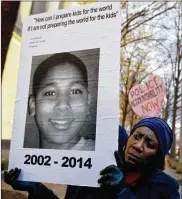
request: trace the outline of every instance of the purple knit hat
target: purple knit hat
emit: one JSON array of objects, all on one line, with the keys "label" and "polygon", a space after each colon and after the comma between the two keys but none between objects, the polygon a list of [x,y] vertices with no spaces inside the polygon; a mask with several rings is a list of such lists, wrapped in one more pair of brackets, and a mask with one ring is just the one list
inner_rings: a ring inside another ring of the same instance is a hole
[{"label": "purple knit hat", "polygon": [[169,151],[171,147],[173,139],[173,133],[171,129],[167,123],[162,119],[157,117],[152,117],[150,118],[146,118],[137,123],[132,129],[130,133],[130,135],[132,135],[134,131],[138,128],[143,126],[147,127],[153,131],[157,138],[159,142],[162,152],[162,153],[165,157]]}]

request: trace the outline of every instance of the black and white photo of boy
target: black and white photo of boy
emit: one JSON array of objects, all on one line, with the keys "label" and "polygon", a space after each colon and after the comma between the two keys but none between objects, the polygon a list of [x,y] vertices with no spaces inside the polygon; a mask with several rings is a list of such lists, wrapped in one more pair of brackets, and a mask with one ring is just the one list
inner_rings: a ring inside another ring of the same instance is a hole
[{"label": "black and white photo of boy", "polygon": [[[95,132],[91,132],[92,136],[88,136],[86,131],[90,132],[88,126],[89,121],[88,117],[92,108],[97,108],[97,106],[91,107],[92,92],[89,91],[88,73],[86,64],[77,56],[70,52],[66,52],[62,53],[57,53],[50,56],[41,62],[37,67],[34,73],[32,81],[32,91],[29,95],[28,106],[28,111],[30,116],[34,117],[36,125],[38,129],[39,139],[39,148],[48,149],[70,150],[95,151]],[[90,51],[92,56],[87,55],[87,60],[94,57],[92,51],[98,52],[96,57],[95,55],[97,65],[95,65],[97,72],[99,68],[99,49],[91,49]],[[96,76],[89,82],[92,83],[97,79],[97,86],[98,84],[98,71]],[[31,146],[26,146],[26,137],[24,143],[24,148],[31,148]],[[96,125],[96,113],[94,120],[91,123]],[[25,132],[25,138],[27,134],[30,134],[31,132]]]}]

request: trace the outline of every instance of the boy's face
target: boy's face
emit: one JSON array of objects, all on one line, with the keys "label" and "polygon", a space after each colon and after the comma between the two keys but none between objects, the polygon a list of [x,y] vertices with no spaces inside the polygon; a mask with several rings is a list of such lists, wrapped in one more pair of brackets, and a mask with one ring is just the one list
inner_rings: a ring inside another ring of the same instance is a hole
[{"label": "boy's face", "polygon": [[45,76],[36,94],[36,98],[32,97],[29,102],[31,115],[34,116],[42,138],[43,138],[50,142],[59,144],[64,144],[68,143],[78,137],[80,130],[84,123],[88,110],[88,106],[89,100],[87,87],[81,74],[77,67],[72,64],[68,63],[64,63],[50,69]]}]

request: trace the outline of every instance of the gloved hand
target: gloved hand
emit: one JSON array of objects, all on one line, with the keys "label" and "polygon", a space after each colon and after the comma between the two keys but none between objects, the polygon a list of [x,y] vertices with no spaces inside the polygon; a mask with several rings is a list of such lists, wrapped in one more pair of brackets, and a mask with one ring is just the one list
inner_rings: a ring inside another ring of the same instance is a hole
[{"label": "gloved hand", "polygon": [[110,186],[116,187],[121,185],[123,181],[124,177],[123,173],[122,173],[118,167],[114,165],[110,165],[100,172],[100,176],[101,175],[103,176],[98,180],[98,184],[99,183],[101,187],[112,187]]},{"label": "gloved hand", "polygon": [[114,153],[117,164],[117,166],[113,165],[111,165],[107,167],[99,173],[103,176],[98,180],[98,184],[99,183],[101,187],[106,187],[110,188],[113,187],[117,188],[121,189],[120,188],[123,183],[124,179],[124,175],[120,169],[122,165],[122,162],[118,151],[114,151],[116,152]]},{"label": "gloved hand", "polygon": [[8,183],[7,184],[11,185],[13,189],[21,191],[27,191],[31,194],[33,194],[37,189],[40,183],[24,181],[18,181],[17,179],[21,171],[21,169],[15,168],[16,169],[11,169],[9,172],[5,171],[4,174],[4,182]]}]

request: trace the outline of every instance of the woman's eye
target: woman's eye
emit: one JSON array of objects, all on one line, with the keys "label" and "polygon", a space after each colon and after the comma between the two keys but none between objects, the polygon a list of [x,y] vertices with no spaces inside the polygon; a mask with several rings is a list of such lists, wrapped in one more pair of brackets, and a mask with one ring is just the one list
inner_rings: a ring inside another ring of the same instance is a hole
[{"label": "woman's eye", "polygon": [[53,91],[47,91],[49,92],[45,92],[44,95],[45,96],[55,96],[57,94]]},{"label": "woman's eye", "polygon": [[147,143],[148,148],[153,149],[154,149],[154,144],[150,142]]},{"label": "woman's eye", "polygon": [[71,90],[70,94],[82,94],[83,93],[82,90],[78,89],[74,89],[72,90]]},{"label": "woman's eye", "polygon": [[140,135],[136,134],[134,134],[134,138],[137,140],[140,139]]}]

